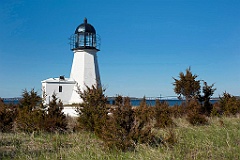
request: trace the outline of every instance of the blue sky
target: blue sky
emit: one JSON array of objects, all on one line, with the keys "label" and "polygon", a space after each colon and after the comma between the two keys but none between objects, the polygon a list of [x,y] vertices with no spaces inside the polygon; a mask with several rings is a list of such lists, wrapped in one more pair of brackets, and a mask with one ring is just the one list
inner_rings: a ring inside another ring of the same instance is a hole
[{"label": "blue sky", "polygon": [[41,80],[62,75],[69,77],[73,55],[70,49],[68,37],[73,34],[77,26],[83,22],[84,17],[87,17],[89,23],[93,25],[101,38],[101,50],[98,54],[98,58],[102,84],[106,89],[106,95],[111,96],[118,94],[126,96],[146,97],[159,96],[175,96],[173,89],[173,77],[178,77],[179,73],[190,66],[193,73],[198,75],[198,79],[204,80],[210,84],[215,83],[216,90],[214,96],[220,95],[225,91],[235,95],[240,95],[240,0],[129,0],[107,0],[103,1],[93,0],[0,0],[0,97],[19,97],[24,89],[29,90],[33,88],[41,94]]}]

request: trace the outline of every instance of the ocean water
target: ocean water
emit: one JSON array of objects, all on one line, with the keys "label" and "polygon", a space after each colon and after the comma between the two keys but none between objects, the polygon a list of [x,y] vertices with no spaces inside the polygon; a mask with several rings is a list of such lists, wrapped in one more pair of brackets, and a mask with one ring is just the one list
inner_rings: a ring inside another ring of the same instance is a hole
[{"label": "ocean water", "polygon": [[[179,105],[184,101],[180,100],[160,100],[160,102],[166,102],[170,105],[169,106]],[[142,100],[131,100],[131,105],[134,106],[139,106],[141,101]],[[150,106],[155,106],[155,104],[156,100],[146,100],[146,103]]]},{"label": "ocean water", "polygon": [[[170,105],[168,106],[180,105],[183,101],[184,103],[184,100],[172,99],[167,99],[165,100],[160,100],[160,102],[166,102]],[[141,102],[141,99],[131,99],[131,105],[134,106],[139,106]],[[146,103],[150,106],[155,106],[155,103],[156,101],[152,99],[150,100],[146,100]],[[113,99],[109,99],[111,100],[108,100],[108,103],[113,105],[114,103],[115,105],[115,101]],[[217,102],[219,100],[211,100],[209,101],[213,104]]]},{"label": "ocean water", "polygon": [[[179,105],[183,102],[184,102],[183,100],[173,99],[167,99],[165,100],[160,100],[160,102],[163,102],[164,101],[168,103],[169,105],[170,106]],[[6,104],[18,104],[20,100],[21,99],[3,99],[3,102]],[[141,101],[141,99],[131,99],[131,105],[134,106],[139,106]],[[149,106],[153,106],[155,105],[155,101],[154,99],[148,100],[147,98],[146,102]],[[114,105],[115,103],[114,99],[110,98],[108,100],[108,104]],[[209,101],[213,104],[217,102],[219,100],[211,100]]]},{"label": "ocean water", "polygon": [[3,99],[3,102],[6,104],[18,104],[20,100],[21,99],[10,98],[6,98],[8,99]]}]

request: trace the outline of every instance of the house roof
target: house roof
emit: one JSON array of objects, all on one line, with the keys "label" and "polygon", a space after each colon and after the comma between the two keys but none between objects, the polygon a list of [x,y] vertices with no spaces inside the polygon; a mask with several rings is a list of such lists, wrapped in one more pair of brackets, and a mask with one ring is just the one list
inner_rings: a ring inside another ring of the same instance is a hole
[{"label": "house roof", "polygon": [[40,82],[43,83],[60,83],[71,84],[75,84],[76,82],[76,81],[70,78],[63,78],[65,79],[59,78],[49,78]]}]

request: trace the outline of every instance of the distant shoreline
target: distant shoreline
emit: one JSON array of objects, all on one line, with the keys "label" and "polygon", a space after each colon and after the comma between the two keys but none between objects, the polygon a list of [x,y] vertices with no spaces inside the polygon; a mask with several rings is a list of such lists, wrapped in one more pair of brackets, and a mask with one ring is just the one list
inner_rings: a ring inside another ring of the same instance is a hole
[{"label": "distant shoreline", "polygon": [[[146,97],[146,103],[150,106],[154,106],[156,100],[160,100],[160,102],[166,102],[170,105],[168,106],[180,105],[183,101],[184,103],[184,100],[180,100],[176,98],[167,98],[151,97]],[[18,98],[20,97],[16,98],[2,98],[4,103],[7,104],[18,104],[19,102],[22,98]],[[139,106],[141,101],[144,99],[142,98],[130,97],[131,105],[134,106]],[[107,104],[114,105],[115,105],[115,97],[108,97]],[[218,98],[212,98],[211,97],[210,102],[214,104],[215,103],[221,99]]]}]

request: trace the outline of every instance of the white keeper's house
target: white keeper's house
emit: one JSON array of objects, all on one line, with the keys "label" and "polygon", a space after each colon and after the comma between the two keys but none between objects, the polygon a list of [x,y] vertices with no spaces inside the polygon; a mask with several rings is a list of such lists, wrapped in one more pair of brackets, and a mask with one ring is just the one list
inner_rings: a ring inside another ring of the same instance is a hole
[{"label": "white keeper's house", "polygon": [[[63,103],[65,105],[77,103],[81,103],[80,97],[76,91],[78,85],[82,91],[85,89],[85,86],[90,86],[94,85],[97,87],[101,87],[100,75],[99,72],[97,56],[97,52],[100,51],[100,36],[97,35],[95,29],[92,25],[88,23],[86,17],[83,23],[79,25],[76,29],[74,34],[70,37],[70,41],[71,49],[74,55],[71,69],[70,78],[67,78],[63,76],[60,76],[56,78],[49,78],[45,80],[41,81],[42,85],[42,90],[46,95],[46,105],[51,101],[51,97],[54,92],[57,96]],[[74,111],[68,111],[64,107],[64,112],[67,114]]]}]

